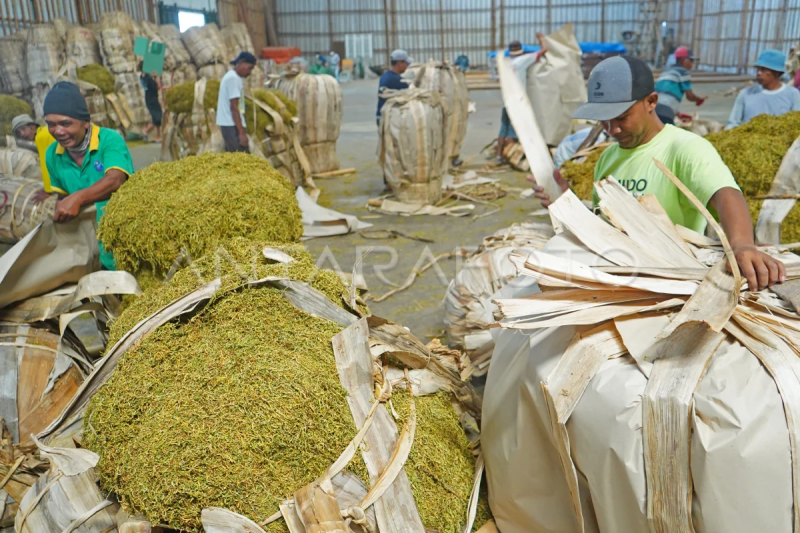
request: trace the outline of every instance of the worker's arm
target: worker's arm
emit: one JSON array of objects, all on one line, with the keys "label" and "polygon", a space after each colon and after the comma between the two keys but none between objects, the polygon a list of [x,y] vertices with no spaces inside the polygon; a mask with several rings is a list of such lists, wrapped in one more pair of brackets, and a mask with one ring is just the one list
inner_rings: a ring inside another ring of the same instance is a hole
[{"label": "worker's arm", "polygon": [[537,60],[546,54],[548,50],[548,47],[547,42],[545,36],[542,32],[537,32],[537,34],[536,34],[541,46],[541,49],[538,55]]},{"label": "worker's arm", "polygon": [[108,170],[102,178],[92,185],[67,196],[57,201],[55,213],[53,218],[57,222],[65,222],[77,216],[83,207],[89,205],[109,199],[112,193],[118,190],[121,185],[125,182],[128,176],[124,171],[115,168]]},{"label": "worker's arm", "polygon": [[702,104],[706,99],[705,97],[701,97],[695,94],[692,90],[688,90],[685,94],[685,95],[689,101],[695,102],[698,106]]},{"label": "worker's arm", "polygon": [[760,290],[786,280],[786,272],[783,263],[758,250],[754,242],[753,233],[753,228],[747,203],[742,193],[738,190],[731,187],[724,187],[716,192],[709,202],[719,215],[720,221],[734,253],[742,275],[748,282],[750,291]]},{"label": "worker's arm", "polygon": [[739,93],[736,99],[732,110],[731,111],[726,129],[730,129],[739,126],[743,122],[744,106],[744,95],[745,89]]},{"label": "worker's arm", "polygon": [[230,106],[231,114],[239,136],[239,140],[242,147],[248,147],[249,143],[245,127],[242,123],[242,118],[239,109],[239,98],[232,98],[230,101]]}]

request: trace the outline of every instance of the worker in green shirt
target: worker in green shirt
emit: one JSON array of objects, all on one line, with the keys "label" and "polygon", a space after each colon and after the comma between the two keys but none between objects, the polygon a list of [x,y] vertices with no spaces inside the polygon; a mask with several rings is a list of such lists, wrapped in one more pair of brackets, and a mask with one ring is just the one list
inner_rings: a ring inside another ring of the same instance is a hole
[{"label": "worker in green shirt", "polygon": [[[131,155],[122,137],[115,131],[92,124],[85,100],[78,87],[70,82],[57,82],[45,97],[43,108],[45,121],[50,132],[57,142],[49,146],[46,153],[46,163],[52,185],[66,191],[67,195],[60,195],[53,218],[57,222],[65,222],[77,216],[83,207],[96,204],[98,225],[110,196],[134,173]],[[112,254],[104,250],[102,244],[98,242],[101,262],[104,269],[115,270],[115,265]]]},{"label": "worker in green shirt", "polygon": [[[742,274],[748,281],[750,290],[762,289],[787,279],[783,263],[759,251],[754,243],[753,228],[747,203],[730,171],[712,145],[700,136],[661,122],[655,111],[658,100],[652,72],[642,60],[624,56],[618,56],[601,61],[593,70],[588,81],[589,102],[578,108],[572,117],[601,121],[607,133],[617,141],[602,154],[595,167],[594,181],[613,176],[635,196],[654,194],[673,222],[699,232],[705,231],[706,222],[701,213],[656,166],[653,159],[657,159],[673,172],[702,203],[713,207],[730,242]],[[535,194],[546,208],[553,202],[541,187],[534,185]],[[570,185],[556,172],[555,177],[564,191]],[[598,199],[595,193],[593,202],[597,207]]]}]

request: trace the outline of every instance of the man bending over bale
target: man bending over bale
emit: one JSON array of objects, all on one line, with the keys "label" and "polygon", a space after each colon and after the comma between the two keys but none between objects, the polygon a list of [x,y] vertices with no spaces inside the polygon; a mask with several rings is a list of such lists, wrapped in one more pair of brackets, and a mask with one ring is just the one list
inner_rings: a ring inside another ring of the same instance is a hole
[{"label": "man bending over bale", "polygon": [[[617,141],[602,154],[595,167],[594,182],[611,175],[636,196],[654,194],[673,222],[699,232],[704,232],[706,222],[701,213],[655,165],[654,158],[662,162],[704,204],[710,204],[718,213],[720,222],[730,242],[742,274],[748,281],[751,290],[763,289],[786,279],[785,269],[782,263],[759,251],[754,243],[753,228],[747,204],[732,174],[712,145],[696,134],[662,123],[655,111],[658,101],[653,75],[649,67],[639,59],[618,56],[604,60],[593,69],[588,82],[589,102],[578,108],[572,117],[601,121],[607,133]],[[541,186],[534,186],[535,195],[545,208],[553,202]],[[555,177],[564,191],[570,186],[556,170]],[[594,205],[599,201],[595,192]],[[529,175],[529,181],[536,181]]]},{"label": "man bending over bale", "polygon": [[[121,186],[134,171],[131,155],[122,137],[115,131],[92,124],[86,103],[78,87],[70,82],[57,82],[46,96],[43,105],[44,116],[49,132],[57,142],[50,145],[46,153],[46,164],[53,187],[66,191],[66,195],[60,195],[54,215],[55,222],[65,222],[76,217],[83,207],[96,204],[98,225],[110,196]],[[102,244],[98,242],[102,267],[109,270],[115,270],[115,263],[112,254],[103,249]]]},{"label": "man bending over bale", "polygon": [[235,66],[233,70],[228,71],[221,80],[218,97],[216,121],[224,138],[226,152],[248,152],[249,141],[246,131],[244,113],[245,108],[244,95],[244,79],[250,75],[256,65],[256,58],[252,53],[242,51],[231,63]]}]

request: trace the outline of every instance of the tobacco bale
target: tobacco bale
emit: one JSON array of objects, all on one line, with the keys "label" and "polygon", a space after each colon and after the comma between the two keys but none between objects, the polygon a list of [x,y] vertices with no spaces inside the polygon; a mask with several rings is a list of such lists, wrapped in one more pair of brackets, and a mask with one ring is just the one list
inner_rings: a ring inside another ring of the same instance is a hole
[{"label": "tobacco bale", "polygon": [[112,196],[100,225],[99,236],[106,248],[114,253],[118,268],[135,272],[143,268],[151,268],[158,274],[166,273],[184,246],[194,258],[202,256],[227,239],[245,235],[254,240],[281,242],[295,242],[302,236],[301,214],[291,184],[264,160],[250,154],[228,153],[201,155],[167,163],[156,163],[136,173]]},{"label": "tobacco bale", "polygon": [[[408,477],[421,519],[426,528],[441,533],[461,533],[464,527],[470,494],[473,486],[475,461],[468,441],[453,406],[450,393],[442,392],[434,395],[414,398],[417,415],[417,423],[414,442],[404,469]],[[410,396],[405,390],[397,389],[393,392],[392,403],[404,421],[410,413]],[[477,530],[492,517],[485,493],[480,500],[473,531]]]},{"label": "tobacco bale", "polygon": [[107,69],[100,64],[92,63],[77,69],[77,75],[78,79],[95,85],[100,88],[104,95],[116,92],[115,87],[116,77]]},{"label": "tobacco bale", "polygon": [[[166,91],[165,96],[165,101],[168,111],[176,113],[191,113],[193,109],[195,84],[193,80],[177,85]],[[203,101],[203,107],[205,111],[216,109],[220,83],[218,80],[207,80]]]},{"label": "tobacco bale", "polygon": [[17,33],[0,38],[0,91],[7,93],[20,93],[29,87],[29,83],[25,58],[26,46],[26,32],[17,32]]},{"label": "tobacco bale", "polygon": [[596,149],[587,156],[584,162],[580,163],[573,161],[568,161],[563,164],[560,170],[562,177],[568,181],[573,192],[582,200],[592,200],[593,195],[594,177],[594,171],[597,161],[605,150],[605,146]]},{"label": "tobacco bale", "polygon": [[[109,381],[92,399],[85,416],[84,445],[101,456],[97,469],[103,488],[116,493],[127,510],[143,514],[151,521],[187,531],[201,531],[199,518],[203,507],[216,506],[231,509],[259,521],[277,511],[277,503],[320,475],[338,456],[356,432],[337,373],[330,339],[342,329],[339,325],[307,315],[290,304],[276,288],[264,287],[224,292],[190,321],[165,325],[127,352]],[[364,466],[359,458],[350,468],[365,478]],[[174,281],[185,282],[191,271],[181,271]],[[314,276],[320,272],[311,265],[309,272]]]},{"label": "tobacco bale", "polygon": [[0,95],[0,136],[13,135],[13,131],[11,127],[11,123],[14,117],[21,114],[32,114],[31,106],[25,101],[15,97],[7,95]]},{"label": "tobacco bale", "polygon": [[83,67],[95,63],[101,63],[101,59],[97,39],[92,31],[79,25],[70,25],[66,34],[66,60],[75,63],[77,67]]}]

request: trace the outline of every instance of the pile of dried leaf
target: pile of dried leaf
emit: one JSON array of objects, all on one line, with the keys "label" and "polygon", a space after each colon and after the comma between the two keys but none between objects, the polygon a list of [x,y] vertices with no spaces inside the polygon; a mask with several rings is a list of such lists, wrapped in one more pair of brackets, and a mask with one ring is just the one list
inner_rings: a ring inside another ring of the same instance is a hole
[{"label": "pile of dried leaf", "polygon": [[297,241],[302,234],[301,215],[291,184],[265,160],[249,154],[226,153],[222,154],[206,154],[168,163],[155,163],[133,175],[111,198],[100,226],[99,236],[107,250],[113,252],[119,269],[135,272],[145,269],[153,270],[157,275],[164,275],[185,249],[193,257],[199,257],[214,249],[219,244],[237,236],[245,236],[256,241],[288,243]]},{"label": "pile of dried leaf", "polygon": [[[239,288],[243,282],[270,276],[303,280],[343,308],[348,291],[336,273],[318,270],[301,244],[269,245],[271,258],[286,253],[293,261],[278,264],[264,258],[264,244],[237,238],[178,272],[168,283],[155,285],[111,324],[110,347],[134,325],[173,300],[220,276],[223,284],[210,303],[190,320],[166,324],[128,350],[110,379],[92,399],[84,419],[84,445],[102,456],[97,469],[104,489],[116,493],[127,510],[144,514],[150,521],[189,531],[199,531],[201,509],[212,506],[227,508],[260,522],[277,511],[278,503],[320,475],[338,456],[357,431],[334,362],[330,339],[344,327],[299,311],[275,287]],[[443,533],[461,533],[473,482],[474,458],[448,392],[415,399],[418,431],[405,467],[420,514],[427,526]],[[397,389],[395,398],[400,426],[406,416],[409,397]],[[356,457],[349,467],[369,487],[362,459]],[[282,519],[267,525],[267,532],[288,531]],[[485,500],[479,505],[478,526],[489,518]]]}]

